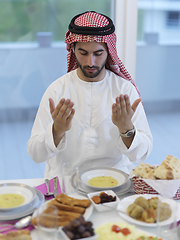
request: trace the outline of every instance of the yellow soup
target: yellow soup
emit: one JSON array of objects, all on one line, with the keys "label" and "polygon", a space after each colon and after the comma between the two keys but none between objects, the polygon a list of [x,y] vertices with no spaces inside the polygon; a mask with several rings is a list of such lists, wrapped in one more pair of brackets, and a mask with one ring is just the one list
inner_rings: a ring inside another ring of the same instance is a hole
[{"label": "yellow soup", "polygon": [[0,197],[0,208],[10,208],[17,207],[21,205],[25,202],[25,198],[22,196],[18,194],[1,194]]},{"label": "yellow soup", "polygon": [[114,178],[110,176],[97,176],[99,177],[94,177],[89,180],[88,183],[90,185],[96,187],[113,187],[118,185],[118,181]]}]

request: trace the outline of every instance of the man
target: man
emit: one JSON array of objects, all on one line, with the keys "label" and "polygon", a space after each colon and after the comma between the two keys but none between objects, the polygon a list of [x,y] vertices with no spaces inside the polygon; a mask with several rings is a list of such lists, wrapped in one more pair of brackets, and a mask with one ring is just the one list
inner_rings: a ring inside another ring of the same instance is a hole
[{"label": "man", "polygon": [[34,161],[38,163],[46,161],[45,177],[53,177],[60,174],[61,165],[63,161],[72,162],[72,165],[83,165],[88,168],[91,167],[111,167],[118,168],[128,173],[134,168],[133,163],[139,163],[144,161],[148,156],[152,148],[152,137],[137,88],[131,77],[118,57],[116,49],[116,40],[115,29],[111,19],[104,15],[93,12],[85,12],[74,17],[65,36],[65,42],[67,46],[68,53],[67,57],[68,73],[58,79],[49,86],[42,98],[33,127],[30,139],[28,143],[28,152]]}]

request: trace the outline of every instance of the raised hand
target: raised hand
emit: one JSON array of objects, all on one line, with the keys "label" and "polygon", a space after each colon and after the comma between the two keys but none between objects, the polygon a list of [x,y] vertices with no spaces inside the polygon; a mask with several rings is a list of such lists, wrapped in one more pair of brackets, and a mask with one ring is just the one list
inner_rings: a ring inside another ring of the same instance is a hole
[{"label": "raised hand", "polygon": [[116,104],[115,102],[112,106],[112,121],[118,128],[121,133],[124,133],[128,131],[129,130],[133,129],[133,124],[131,120],[134,113],[135,112],[138,105],[141,101],[141,99],[137,99],[131,106],[130,102],[129,97],[127,94],[123,95],[121,94],[120,96],[116,98]]},{"label": "raised hand", "polygon": [[49,102],[51,115],[54,121],[53,128],[53,133],[55,145],[57,146],[59,142],[65,133],[67,131],[71,128],[72,122],[72,121],[75,111],[74,107],[73,109],[74,103],[69,99],[65,100],[63,97],[55,108],[55,106],[54,101],[50,98],[49,97]]}]

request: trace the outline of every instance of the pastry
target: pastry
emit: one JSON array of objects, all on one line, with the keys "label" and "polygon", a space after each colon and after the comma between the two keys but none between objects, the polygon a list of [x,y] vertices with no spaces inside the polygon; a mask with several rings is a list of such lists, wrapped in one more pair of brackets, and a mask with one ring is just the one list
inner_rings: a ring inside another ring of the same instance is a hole
[{"label": "pastry", "polygon": [[31,236],[30,235],[30,231],[28,230],[16,230],[18,231],[13,231],[9,232],[6,234],[0,235],[0,240],[32,240]]},{"label": "pastry", "polygon": [[67,196],[66,194],[60,193],[61,194],[57,195],[55,199],[59,202],[70,206],[77,206],[81,207],[86,208],[90,206],[91,202],[89,199],[77,199]]}]

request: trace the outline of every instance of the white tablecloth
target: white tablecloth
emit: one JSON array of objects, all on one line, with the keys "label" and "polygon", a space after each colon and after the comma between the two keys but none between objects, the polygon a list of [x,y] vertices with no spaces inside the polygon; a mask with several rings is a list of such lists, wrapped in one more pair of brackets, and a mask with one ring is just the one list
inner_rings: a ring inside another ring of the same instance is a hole
[{"label": "white tablecloth", "polygon": [[[123,220],[120,216],[116,210],[112,211],[102,212],[101,213],[99,212],[95,209],[93,209],[93,213],[92,214],[88,220],[93,222],[93,224],[94,228],[95,228],[104,223],[110,221],[114,219],[119,221],[123,221]],[[12,182],[17,183],[21,183],[26,184],[32,187],[34,187],[43,183],[44,183],[44,179],[23,179],[19,180],[4,180],[6,181],[0,180],[0,184],[5,183]],[[156,234],[156,228],[152,227],[136,226],[139,228],[144,231],[154,234]],[[33,240],[38,240],[37,233],[36,229],[35,229],[31,231],[31,235]],[[134,193],[127,193],[118,197],[121,199],[124,198],[133,194]]]}]

